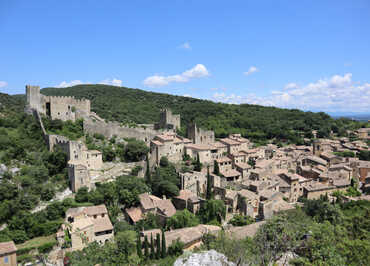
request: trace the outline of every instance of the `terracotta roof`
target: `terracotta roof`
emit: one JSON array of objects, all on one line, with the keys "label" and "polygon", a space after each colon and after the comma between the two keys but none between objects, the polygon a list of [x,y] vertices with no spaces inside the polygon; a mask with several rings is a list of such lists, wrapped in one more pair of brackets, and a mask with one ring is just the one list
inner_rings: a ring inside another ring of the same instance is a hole
[{"label": "terracotta roof", "polygon": [[85,217],[87,218],[83,218],[77,219],[72,223],[72,231],[73,233],[86,228],[90,226],[93,226],[93,223],[91,218]]},{"label": "terracotta roof", "polygon": [[253,167],[247,163],[236,163],[235,166],[242,169],[249,169]]},{"label": "terracotta roof", "polygon": [[227,146],[225,144],[218,141],[215,142],[211,144],[213,145],[213,146],[217,148],[226,148]]},{"label": "terracotta roof", "polygon": [[174,198],[185,200],[185,201],[194,196],[197,196],[194,193],[188,190],[180,190],[179,193],[179,195]]},{"label": "terracotta roof", "polygon": [[230,162],[233,160],[231,159],[230,158],[225,156],[226,157],[222,157],[216,160],[218,163],[226,162]]},{"label": "terracotta roof", "polygon": [[126,209],[126,212],[133,222],[135,223],[142,219],[142,213],[141,208],[136,207],[132,207],[128,209]]},{"label": "terracotta roof", "polygon": [[224,171],[220,171],[221,174],[226,177],[233,177],[242,175],[240,174],[241,173],[233,169],[230,169],[230,170],[223,172]]},{"label": "terracotta roof", "polygon": [[159,146],[165,145],[161,142],[156,140],[152,140],[151,142],[156,145]]},{"label": "terracotta roof", "polygon": [[162,200],[156,201],[157,208],[161,211],[161,213],[167,217],[171,217],[172,216],[176,213],[176,209],[172,203],[171,200],[167,199],[168,200]]},{"label": "terracotta roof", "polygon": [[94,225],[94,232],[100,232],[109,230],[113,230],[113,226],[108,216],[106,216],[102,218],[93,219],[91,218],[92,221]]},{"label": "terracotta roof", "polygon": [[239,142],[229,138],[224,138],[219,140],[221,141],[219,142],[225,143],[227,145],[240,145],[240,144]]},{"label": "terracotta roof", "polygon": [[326,165],[327,163],[325,160],[319,157],[315,156],[308,156],[304,159],[307,159],[323,165]]},{"label": "terracotta roof", "polygon": [[192,149],[202,151],[210,150],[214,148],[213,147],[207,144],[188,144],[184,146],[187,147],[185,148]]},{"label": "terracotta roof", "polygon": [[148,194],[148,193],[144,193],[139,195],[139,198],[141,206],[145,209],[152,209],[156,207],[155,202],[153,202],[161,199],[155,196],[151,195]]},{"label": "terracotta roof", "polygon": [[245,197],[245,198],[250,200],[254,199],[258,199],[259,196],[255,193],[251,191],[246,189],[243,189],[237,192],[240,196]]},{"label": "terracotta roof", "polygon": [[85,208],[84,212],[89,216],[97,215],[102,214],[108,214],[108,212],[106,207],[103,203],[102,205],[93,206],[85,207]]},{"label": "terracotta roof", "polygon": [[17,249],[13,241],[8,241],[10,242],[1,242],[0,245],[0,255],[3,255],[15,252],[17,251]]}]

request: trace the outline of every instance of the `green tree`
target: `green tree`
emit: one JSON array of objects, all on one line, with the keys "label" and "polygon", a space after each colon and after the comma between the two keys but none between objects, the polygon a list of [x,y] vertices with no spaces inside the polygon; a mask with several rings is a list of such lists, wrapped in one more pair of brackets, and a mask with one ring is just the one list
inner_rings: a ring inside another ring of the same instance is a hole
[{"label": "green tree", "polygon": [[84,202],[88,202],[88,198],[89,194],[88,189],[87,187],[83,187],[79,189],[76,194],[75,197],[76,202],[80,202],[80,203]]},{"label": "green tree", "polygon": [[206,195],[206,199],[209,200],[212,198],[212,182],[211,177],[209,171],[209,166],[207,166],[207,186]]},{"label": "green tree", "polygon": [[148,259],[149,257],[149,244],[147,236],[145,234],[144,241],[144,253],[145,259]]},{"label": "green tree", "polygon": [[215,159],[214,161],[214,172],[212,172],[216,175],[220,175],[220,172],[218,163]]},{"label": "green tree", "polygon": [[142,257],[142,245],[141,241],[140,236],[141,235],[137,234],[137,243],[136,241],[137,254],[141,259]]},{"label": "green tree", "polygon": [[156,235],[156,259],[160,259],[161,255],[160,239],[160,235],[158,232]]},{"label": "green tree", "polygon": [[195,226],[199,224],[199,221],[197,217],[192,213],[186,209],[185,209],[181,211],[178,211],[172,216],[168,219],[166,225],[168,229],[176,229]]},{"label": "green tree", "polygon": [[166,244],[165,233],[163,229],[162,232],[162,248],[161,257],[164,258],[167,256],[166,251]]},{"label": "green tree", "polygon": [[136,162],[142,160],[149,151],[149,149],[146,145],[145,142],[138,140],[133,139],[129,140],[127,145],[125,146],[124,151],[124,156],[127,161],[132,162]]},{"label": "green tree", "polygon": [[208,223],[213,221],[217,221],[220,224],[225,217],[226,213],[226,208],[224,202],[221,200],[207,200],[200,210],[200,216],[202,220],[203,223]]},{"label": "green tree", "polygon": [[202,165],[200,161],[199,154],[197,154],[197,157],[194,168],[194,171],[196,171],[200,172],[202,168]]},{"label": "green tree", "polygon": [[151,233],[150,248],[150,258],[153,259],[155,258],[155,254],[154,243],[153,236]]},{"label": "green tree", "polygon": [[255,222],[254,219],[249,216],[244,216],[239,214],[235,214],[231,220],[227,223],[234,225],[232,226],[243,226],[251,224]]}]

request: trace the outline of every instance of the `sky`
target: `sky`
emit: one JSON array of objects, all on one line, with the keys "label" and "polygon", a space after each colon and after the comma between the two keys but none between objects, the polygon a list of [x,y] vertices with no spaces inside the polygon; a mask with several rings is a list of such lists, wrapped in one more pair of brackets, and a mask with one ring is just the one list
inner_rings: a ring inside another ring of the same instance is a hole
[{"label": "sky", "polygon": [[230,103],[247,103],[315,111],[324,111],[333,114],[344,113],[370,113],[370,0],[364,0],[295,0],[228,0],[155,0],[117,1],[79,0],[0,0],[0,92],[12,94],[24,93],[25,84],[38,85],[42,87],[63,87],[85,83],[102,83]]}]

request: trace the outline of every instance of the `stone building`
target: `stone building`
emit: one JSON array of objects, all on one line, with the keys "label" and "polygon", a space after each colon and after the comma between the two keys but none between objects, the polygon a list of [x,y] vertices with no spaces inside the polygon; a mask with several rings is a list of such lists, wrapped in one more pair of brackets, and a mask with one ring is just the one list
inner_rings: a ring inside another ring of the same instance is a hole
[{"label": "stone building", "polygon": [[82,118],[90,114],[90,101],[85,99],[77,99],[73,97],[60,96],[46,96],[40,93],[40,87],[36,86],[26,85],[26,90],[27,104],[26,109],[30,111],[31,110],[37,110],[41,114],[47,115],[52,119],[59,119],[65,121],[70,120],[74,121],[79,118]]},{"label": "stone building", "polygon": [[191,143],[191,141],[187,139],[177,135],[173,132],[167,132],[159,135],[156,135],[150,143],[150,159],[152,164],[159,165],[160,160],[163,156],[167,157],[170,162],[177,162],[181,160],[184,153],[184,145]]},{"label": "stone building", "polygon": [[368,161],[358,161],[357,165],[359,176],[360,181],[363,183],[365,183],[366,176],[367,177],[370,173],[370,162]]},{"label": "stone building", "polygon": [[356,131],[358,138],[363,139],[370,139],[370,128],[361,128]]},{"label": "stone building", "polygon": [[190,171],[192,172],[179,173],[180,179],[181,189],[183,190],[187,190],[198,196],[202,195],[206,192],[207,184],[207,174],[202,172]]},{"label": "stone building", "polygon": [[210,130],[205,130],[197,127],[195,123],[192,123],[188,125],[187,130],[187,137],[192,140],[193,144],[213,144],[215,141],[215,136],[214,131]]},{"label": "stone building", "polygon": [[154,125],[154,129],[167,129],[176,131],[176,129],[180,129],[181,127],[181,121],[179,113],[178,115],[176,115],[172,114],[172,111],[168,109],[164,109],[162,110],[161,110],[159,122]]},{"label": "stone building", "polygon": [[132,224],[134,224],[143,219],[144,219],[146,214],[150,213],[154,214],[158,216],[161,224],[164,225],[167,219],[174,215],[176,212],[176,210],[172,203],[170,199],[161,199],[153,195],[146,193],[144,193],[139,195],[140,202],[139,207],[132,207],[125,210],[126,219]]},{"label": "stone building", "polygon": [[186,209],[195,214],[196,213],[200,210],[201,204],[203,200],[194,193],[188,190],[179,190],[179,195],[175,197],[172,199],[173,203],[177,210],[182,210]]},{"label": "stone building", "polygon": [[107,209],[105,205],[100,205],[96,206],[71,208],[66,211],[66,215],[65,221],[57,235],[58,237],[58,242],[61,244],[64,240],[65,232],[67,232],[70,236],[72,247],[72,251],[80,250],[87,246],[87,244],[95,241],[99,243],[99,244],[103,244],[110,240],[112,240],[114,236],[113,230],[113,226],[109,218]]},{"label": "stone building", "polygon": [[16,266],[17,264],[17,253],[16,255],[17,249],[13,241],[8,241],[10,242],[1,242],[0,245],[0,266]]}]

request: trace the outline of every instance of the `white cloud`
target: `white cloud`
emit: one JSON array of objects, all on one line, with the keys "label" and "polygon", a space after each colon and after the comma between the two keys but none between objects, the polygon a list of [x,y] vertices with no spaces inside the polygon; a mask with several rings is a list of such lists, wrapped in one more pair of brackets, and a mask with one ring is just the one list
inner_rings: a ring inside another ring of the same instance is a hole
[{"label": "white cloud", "polygon": [[114,79],[106,79],[100,82],[99,83],[99,84],[110,85],[117,86],[121,87],[122,85],[122,80],[117,79],[113,78]]},{"label": "white cloud", "polygon": [[189,42],[186,42],[182,44],[178,47],[181,49],[186,50],[190,50],[193,48],[191,47]]},{"label": "white cloud", "polygon": [[182,96],[187,97],[193,97],[189,94],[185,94]]},{"label": "white cloud", "polygon": [[202,64],[197,64],[197,65],[190,69],[183,72],[184,73],[173,75],[165,76],[159,75],[155,75],[147,77],[143,82],[144,85],[150,87],[160,87],[165,86],[173,82],[178,83],[185,83],[191,80],[192,79],[205,77],[210,75],[206,67]]},{"label": "white cloud", "polygon": [[245,71],[244,74],[245,75],[247,76],[252,74],[260,70],[256,67],[254,66],[251,66],[246,73]]},{"label": "white cloud", "polygon": [[4,81],[0,81],[0,88],[5,87],[9,84],[8,83]]},{"label": "white cloud", "polygon": [[266,96],[258,96],[254,94],[250,94],[243,96],[237,96],[233,94],[229,95],[222,93],[216,93],[212,96],[214,100],[227,103],[242,103],[257,104],[267,106],[274,106],[286,108],[296,108],[304,110],[309,110],[331,112],[368,112],[370,104],[370,83],[361,84],[353,81],[351,72],[344,75],[335,75],[329,78],[321,79],[315,82],[310,83],[304,86],[300,87],[294,83],[289,83],[280,91],[272,91]]},{"label": "white cloud", "polygon": [[55,87],[62,88],[69,87],[82,84],[87,84],[85,83],[80,80],[73,80],[69,82],[64,81],[62,82],[58,85]]}]

